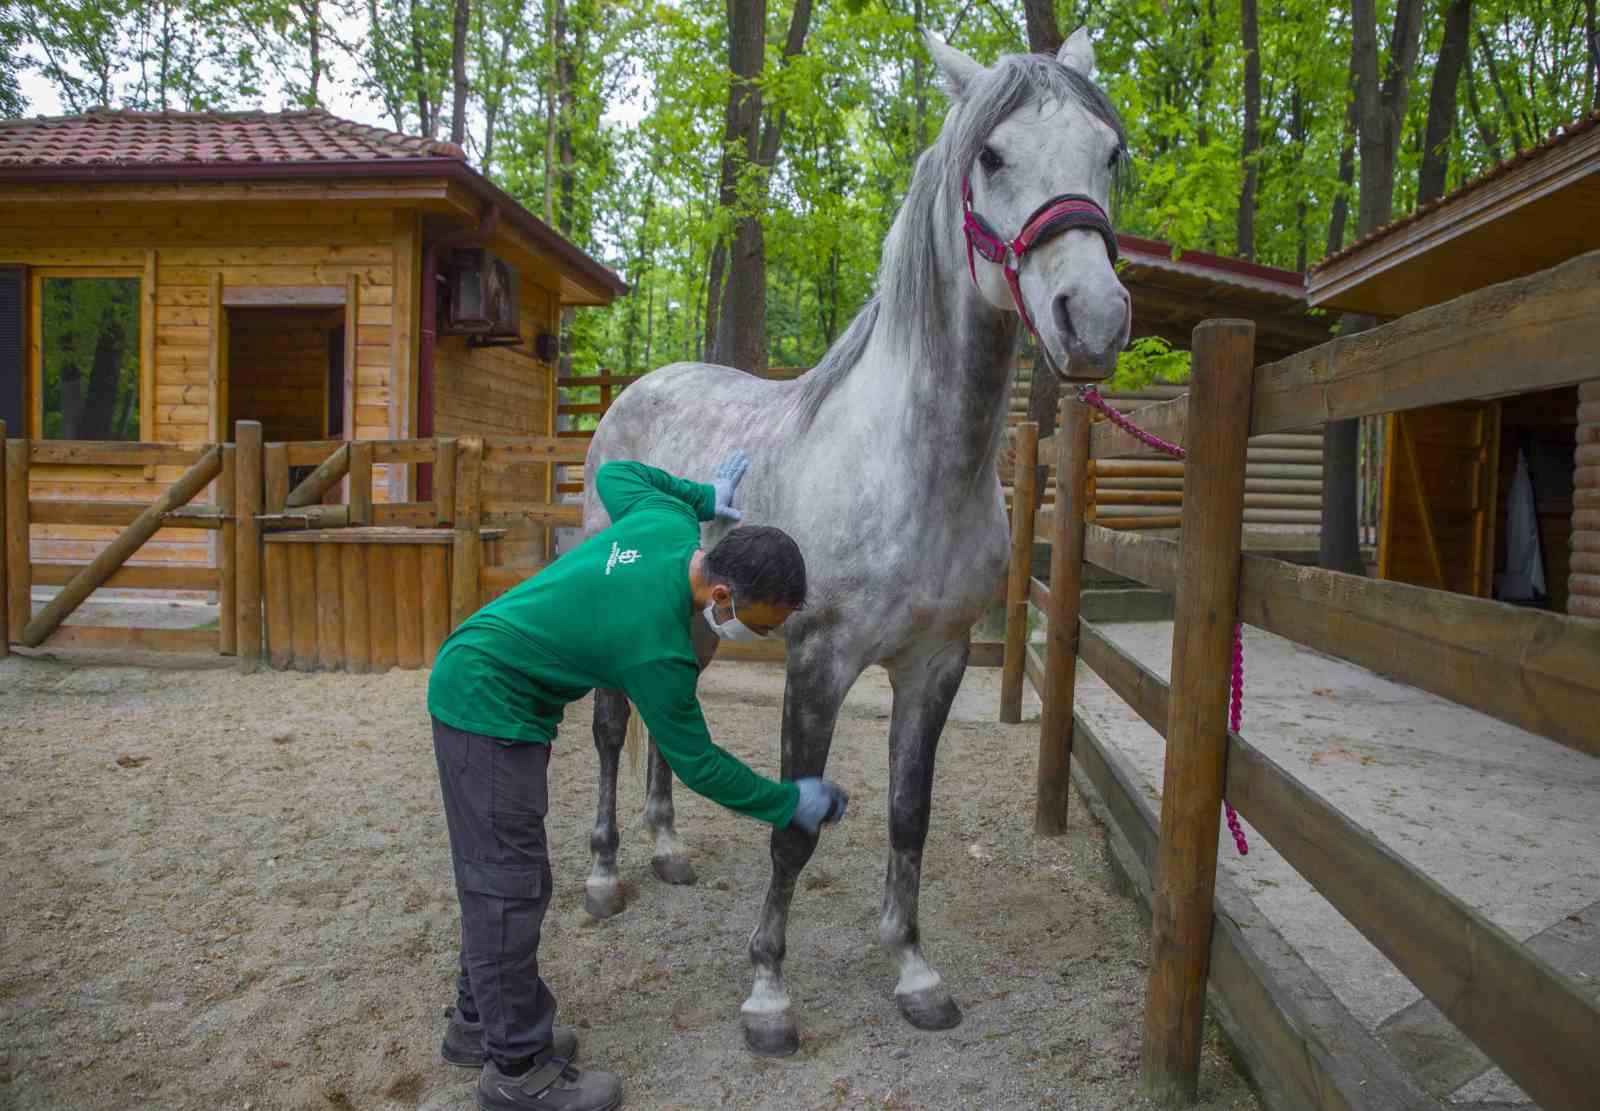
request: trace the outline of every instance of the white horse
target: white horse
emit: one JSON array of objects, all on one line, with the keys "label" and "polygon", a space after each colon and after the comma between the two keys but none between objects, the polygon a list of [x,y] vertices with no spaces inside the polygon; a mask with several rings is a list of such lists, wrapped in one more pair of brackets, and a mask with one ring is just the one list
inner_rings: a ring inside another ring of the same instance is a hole
[{"label": "white horse", "polygon": [[[745,523],[779,526],[798,541],[808,568],[809,602],[783,627],[788,649],[781,766],[785,779],[823,774],[841,700],[866,666],[884,665],[895,693],[890,730],[889,855],[879,935],[898,963],[897,1001],[906,1019],[925,1030],[955,1026],[962,1013],[921,951],[917,906],[937,744],[968,659],[969,629],[993,596],[1008,561],[1007,523],[996,469],[1019,332],[1034,329],[1045,362],[1066,379],[1104,379],[1127,341],[1131,304],[1113,269],[1115,242],[1105,212],[1127,158],[1124,133],[1114,108],[1092,80],[1093,48],[1080,28],[1056,55],[1012,55],[987,68],[930,35],[926,44],[942,70],[953,102],[938,140],[921,158],[883,249],[877,293],[814,370],[792,382],[772,382],[714,364],[680,363],[660,369],[627,390],[600,423],[586,461],[585,530],[589,535],[610,523],[594,492],[594,471],[608,459],[640,459],[680,475],[706,477],[731,448],[743,448],[752,461],[739,493]],[[749,941],[755,986],[741,1010],[746,1041],[756,1054],[783,1055],[799,1047],[782,976],[787,913],[796,882],[818,839],[792,827],[771,833],[772,877],[762,916]],[[596,694],[594,733],[601,760],[601,794],[587,894],[590,913],[607,916],[622,909],[616,874],[615,778],[629,710],[620,693]],[[655,871],[668,882],[693,882],[693,872],[674,830],[669,773],[652,745],[647,822],[656,833]],[[716,640],[695,620],[704,664]],[[709,548],[728,526],[704,526]]]}]

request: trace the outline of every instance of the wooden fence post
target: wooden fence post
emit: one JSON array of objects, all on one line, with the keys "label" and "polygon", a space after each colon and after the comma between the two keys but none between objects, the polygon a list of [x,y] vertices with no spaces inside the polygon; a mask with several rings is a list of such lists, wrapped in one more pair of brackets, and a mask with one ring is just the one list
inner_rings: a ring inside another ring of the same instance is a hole
[{"label": "wooden fence post", "polygon": [[7,570],[9,561],[5,556],[4,550],[7,536],[6,521],[5,475],[6,471],[6,424],[0,419],[0,659],[9,656],[10,631],[9,612],[9,593],[7,587]]},{"label": "wooden fence post", "polygon": [[354,527],[371,525],[373,516],[373,468],[374,446],[372,441],[352,440],[349,444],[349,526]]},{"label": "wooden fence post", "polygon": [[1000,706],[1000,722],[1019,723],[1021,719],[1032,557],[1036,516],[1036,498],[1038,425],[1034,422],[1024,422],[1016,426],[1014,436],[1011,554],[1007,585],[1003,667]]},{"label": "wooden fence post", "polygon": [[240,420],[236,425],[236,486],[235,503],[238,519],[235,565],[237,618],[236,651],[240,673],[249,674],[259,669],[262,650],[262,557],[261,526],[257,518],[262,508],[263,486],[263,459],[262,426],[258,421]]},{"label": "wooden fence post", "polygon": [[450,591],[451,611],[450,629],[454,629],[479,608],[480,598],[481,539],[480,534],[482,437],[461,437],[458,443]]},{"label": "wooden fence post", "polygon": [[1214,320],[1202,323],[1193,331],[1193,369],[1189,396],[1180,564],[1177,587],[1158,855],[1152,902],[1152,954],[1145,1013],[1140,1090],[1165,1105],[1176,1106],[1195,1099],[1202,1040],[1221,805],[1226,756],[1228,699],[1239,574],[1246,453],[1252,397],[1254,325],[1248,321]]},{"label": "wooden fence post", "polygon": [[217,503],[219,512],[225,516],[219,535],[218,548],[219,650],[222,655],[234,655],[237,649],[236,572],[237,519],[236,504],[236,446],[226,442],[221,447],[221,465],[217,485]]},{"label": "wooden fence post", "polygon": [[7,569],[9,641],[21,642],[23,630],[31,615],[31,569],[29,487],[30,442],[26,439],[11,439],[6,442],[5,490],[7,531],[4,538]]},{"label": "wooden fence post", "polygon": [[[293,637],[292,598],[294,588],[289,569],[289,546],[280,543],[270,544],[264,543],[262,553],[263,594],[268,662],[273,669],[286,671],[293,663]],[[278,514],[284,511],[289,491],[288,444],[283,441],[264,444],[262,454],[264,491],[263,511],[267,514]]]},{"label": "wooden fence post", "polygon": [[1067,831],[1075,674],[1084,538],[1084,512],[1088,466],[1090,415],[1088,408],[1071,395],[1062,401],[1063,421],[1057,432],[1058,460],[1047,631],[1047,649],[1038,759],[1035,832],[1043,836],[1059,836]]},{"label": "wooden fence post", "polygon": [[435,505],[435,520],[439,526],[452,524],[455,514],[455,504],[457,449],[458,440],[454,437],[437,437],[435,441],[435,460],[433,470],[433,493]]}]

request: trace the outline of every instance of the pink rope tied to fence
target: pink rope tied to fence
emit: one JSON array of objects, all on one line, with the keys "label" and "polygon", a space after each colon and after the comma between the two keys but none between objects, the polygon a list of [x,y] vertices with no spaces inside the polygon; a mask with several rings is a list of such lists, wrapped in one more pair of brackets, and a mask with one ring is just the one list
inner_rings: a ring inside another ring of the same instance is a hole
[{"label": "pink rope tied to fence", "polygon": [[[1079,396],[1081,401],[1102,414],[1114,425],[1149,447],[1179,459],[1185,459],[1187,453],[1183,447],[1140,428],[1105,401],[1093,385],[1080,387]],[[1230,730],[1237,733],[1241,727],[1243,687],[1243,654],[1242,623],[1236,622],[1234,628],[1230,701]],[[1233,837],[1239,856],[1248,855],[1248,844],[1235,808],[1224,799],[1223,804],[1229,830]]]}]

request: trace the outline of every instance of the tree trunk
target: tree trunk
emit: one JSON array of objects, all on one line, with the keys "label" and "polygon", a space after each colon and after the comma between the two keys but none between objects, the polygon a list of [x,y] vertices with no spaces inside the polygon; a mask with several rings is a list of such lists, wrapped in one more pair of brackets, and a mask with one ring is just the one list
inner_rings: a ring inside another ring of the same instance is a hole
[{"label": "tree trunk", "polygon": [[413,72],[419,119],[419,129],[422,134],[431,137],[435,136],[437,124],[436,111],[429,94],[426,61],[416,0],[410,0],[409,9]]},{"label": "tree trunk", "polygon": [[1343,248],[1345,229],[1348,217],[1350,195],[1353,189],[1355,172],[1355,102],[1352,94],[1346,110],[1338,173],[1339,188],[1331,209],[1325,255],[1332,255]]},{"label": "tree trunk", "polygon": [[[927,146],[926,126],[927,110],[926,90],[927,86],[927,63],[922,49],[914,49],[913,54],[913,137],[916,147],[914,154],[919,155]],[[925,0],[914,0],[914,20],[917,27],[926,26]]]},{"label": "tree trunk", "polygon": [[[1295,158],[1304,160],[1307,129],[1304,98],[1297,81],[1291,85],[1291,98],[1290,135]],[[1306,225],[1308,202],[1303,190],[1296,200],[1296,271],[1304,274],[1308,264],[1308,238]]]},{"label": "tree trunk", "polygon": [[1238,256],[1248,260],[1254,260],[1254,222],[1259,169],[1256,156],[1260,139],[1260,125],[1261,73],[1256,0],[1241,0],[1241,25],[1244,56],[1244,118],[1241,149],[1243,180],[1238,208],[1236,245]]},{"label": "tree trunk", "polygon": [[722,306],[721,300],[724,282],[724,271],[726,263],[726,241],[719,236],[708,257],[704,327],[702,340],[701,357],[715,363],[716,342]]},{"label": "tree trunk", "polygon": [[1029,52],[1055,54],[1065,41],[1056,18],[1053,0],[1024,0],[1024,5]]},{"label": "tree trunk", "polygon": [[1600,109],[1600,25],[1597,25],[1596,0],[1584,0],[1585,22],[1585,40],[1588,46],[1588,66],[1586,72],[1586,98],[1595,109]]},{"label": "tree trunk", "polygon": [[123,357],[123,333],[108,320],[103,320],[101,329],[96,339],[91,372],[83,407],[80,438],[95,440],[109,439],[114,415],[119,376]]},{"label": "tree trunk", "polygon": [[546,35],[551,51],[550,75],[545,98],[546,115],[545,143],[542,180],[544,193],[543,218],[547,225],[554,225],[555,184],[554,177],[558,106],[560,101],[559,80],[559,55],[561,49],[556,28],[565,29],[564,0],[546,0]]},{"label": "tree trunk", "polygon": [[[765,249],[762,216],[766,194],[766,177],[775,160],[787,114],[781,109],[769,116],[762,127],[760,81],[764,51],[765,0],[729,0],[729,67],[732,72],[719,199],[721,206],[739,211],[731,243],[727,249],[727,280],[722,291],[711,360],[752,372],[764,371],[767,362]],[[783,51],[784,63],[802,51],[811,16],[811,0],[796,0]],[[747,168],[757,171],[740,196]]]},{"label": "tree trunk", "polygon": [[1447,178],[1449,150],[1457,120],[1457,97],[1460,74],[1470,45],[1471,0],[1453,0],[1445,15],[1445,26],[1433,77],[1419,180],[1418,206],[1443,197]]},{"label": "tree trunk", "polygon": [[320,78],[322,69],[321,58],[320,0],[310,0],[302,6],[307,26],[309,53],[309,83],[306,107],[315,109],[319,104]]},{"label": "tree trunk", "polygon": [[467,38],[470,19],[470,0],[455,0],[452,40],[452,59],[453,97],[450,141],[464,148],[467,98],[468,88],[466,57]]},{"label": "tree trunk", "polygon": [[[1392,215],[1394,171],[1420,37],[1421,0],[1398,0],[1390,39],[1388,68],[1380,85],[1374,0],[1352,0],[1352,70],[1356,79],[1355,112],[1360,160],[1360,190],[1357,227],[1358,239],[1380,228]],[[1359,465],[1359,421],[1350,420],[1329,423],[1324,438],[1322,516],[1319,563],[1324,568],[1355,574],[1365,573],[1359,546],[1358,491]],[[1372,326],[1372,320],[1345,315],[1343,331],[1357,331]]]},{"label": "tree trunk", "polygon": [[1464,62],[1468,107],[1480,140],[1495,162],[1503,161],[1504,156],[1502,152],[1498,130],[1491,119],[1485,119],[1477,93],[1476,80],[1473,71],[1473,57],[1469,47]]}]

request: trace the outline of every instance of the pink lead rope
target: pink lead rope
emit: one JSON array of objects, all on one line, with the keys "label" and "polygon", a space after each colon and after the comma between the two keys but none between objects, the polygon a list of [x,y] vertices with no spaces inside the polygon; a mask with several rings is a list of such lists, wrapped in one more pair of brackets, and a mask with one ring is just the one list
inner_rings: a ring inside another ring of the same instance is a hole
[{"label": "pink lead rope", "polygon": [[[1185,449],[1137,427],[1129,419],[1109,405],[1093,386],[1082,386],[1079,392],[1080,399],[1087,405],[1105,415],[1110,422],[1149,447],[1179,459],[1187,457]],[[1234,627],[1230,700],[1230,730],[1236,734],[1240,729],[1242,717],[1243,675],[1243,656],[1242,623],[1236,622]],[[1223,802],[1228,826],[1240,856],[1248,855],[1248,845],[1237,814],[1225,798]]]}]

